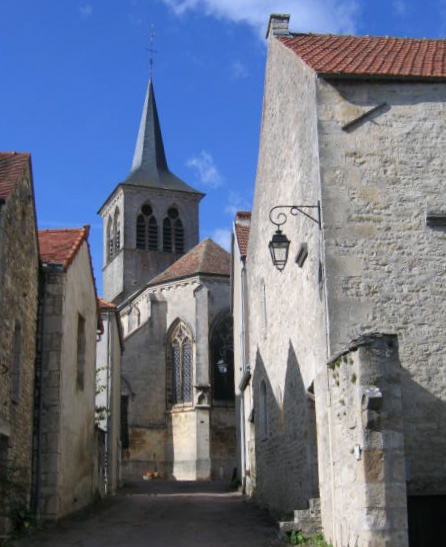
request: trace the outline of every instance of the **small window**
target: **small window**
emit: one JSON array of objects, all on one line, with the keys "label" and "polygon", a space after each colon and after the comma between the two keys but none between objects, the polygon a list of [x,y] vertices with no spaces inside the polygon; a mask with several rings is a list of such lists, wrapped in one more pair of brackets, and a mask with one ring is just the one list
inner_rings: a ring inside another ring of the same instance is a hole
[{"label": "small window", "polygon": [[22,339],[22,333],[20,325],[17,324],[14,331],[13,348],[12,373],[12,400],[17,403],[20,397],[20,385],[22,364],[21,363]]},{"label": "small window", "polygon": [[120,406],[121,414],[121,418],[120,422],[121,426],[121,443],[123,449],[129,449],[129,438],[128,417],[128,413],[129,395],[121,395],[121,408]]},{"label": "small window", "polygon": [[268,430],[268,414],[267,397],[267,393],[266,384],[264,380],[262,380],[260,385],[259,402],[259,420],[260,434],[261,438],[266,439],[268,436],[269,431]]},{"label": "small window", "polygon": [[120,250],[121,241],[119,211],[118,207],[115,209],[114,218],[113,229],[114,245],[116,253]]},{"label": "small window", "polygon": [[113,229],[113,225],[111,217],[110,216],[108,221],[107,228],[107,244],[106,242],[107,247],[106,252],[107,260],[108,262],[112,260],[114,253],[114,246]]},{"label": "small window", "polygon": [[85,320],[79,313],[78,318],[77,345],[77,366],[76,383],[77,389],[82,390],[84,389],[84,381],[85,359],[86,348],[85,327]]}]

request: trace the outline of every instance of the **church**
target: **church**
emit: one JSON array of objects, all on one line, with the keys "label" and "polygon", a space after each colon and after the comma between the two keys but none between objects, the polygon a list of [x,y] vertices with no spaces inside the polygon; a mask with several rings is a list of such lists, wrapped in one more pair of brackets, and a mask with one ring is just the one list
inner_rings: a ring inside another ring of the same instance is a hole
[{"label": "church", "polygon": [[130,174],[115,187],[98,212],[103,220],[103,297],[117,305],[122,322],[125,349],[122,358],[121,405],[122,477],[125,481],[137,479],[148,473],[157,473],[174,480],[230,479],[234,472],[236,444],[234,398],[234,370],[232,318],[230,310],[230,254],[210,239],[199,242],[199,205],[204,195],[173,174],[168,168],[151,77],[148,86]]}]

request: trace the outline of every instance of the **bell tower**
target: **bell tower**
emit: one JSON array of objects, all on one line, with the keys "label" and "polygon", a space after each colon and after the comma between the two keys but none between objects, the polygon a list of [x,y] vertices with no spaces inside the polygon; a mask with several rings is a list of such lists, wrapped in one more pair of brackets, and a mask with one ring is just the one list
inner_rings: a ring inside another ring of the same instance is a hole
[{"label": "bell tower", "polygon": [[191,187],[171,172],[167,164],[152,82],[150,77],[144,104],[131,170],[126,179],[118,184],[99,211],[103,221],[103,286],[104,298],[118,304],[143,287],[155,276],[163,271],[199,242],[199,203],[204,195]]}]

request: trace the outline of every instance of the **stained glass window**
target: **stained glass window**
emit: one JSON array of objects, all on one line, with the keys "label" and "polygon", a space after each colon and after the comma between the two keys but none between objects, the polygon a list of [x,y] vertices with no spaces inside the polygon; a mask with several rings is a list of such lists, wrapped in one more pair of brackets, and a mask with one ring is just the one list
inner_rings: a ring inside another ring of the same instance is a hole
[{"label": "stained glass window", "polygon": [[191,403],[193,395],[193,365],[193,348],[190,335],[184,324],[180,322],[175,327],[169,340],[168,357],[167,361],[168,369],[167,379],[169,384],[171,381],[171,386],[168,385],[168,401],[171,404]]}]

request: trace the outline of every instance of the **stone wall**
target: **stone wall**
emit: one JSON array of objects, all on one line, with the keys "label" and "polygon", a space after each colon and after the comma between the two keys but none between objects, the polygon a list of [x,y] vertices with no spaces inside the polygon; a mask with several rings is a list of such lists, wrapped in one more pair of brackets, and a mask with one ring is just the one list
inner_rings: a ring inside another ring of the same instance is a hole
[{"label": "stone wall", "polygon": [[332,465],[332,494],[336,515],[333,526],[332,539],[339,545],[355,545],[359,547],[373,545],[407,546],[407,503],[404,440],[404,423],[402,411],[401,367],[399,359],[397,336],[376,335],[360,339],[328,365],[328,378],[330,394],[326,416],[330,433],[330,450]]},{"label": "stone wall", "polygon": [[[1,372],[0,393],[0,426],[1,460],[6,459],[17,470],[14,474],[14,479],[21,485],[20,489],[25,503],[29,503],[31,491],[31,475],[33,420],[33,401],[36,325],[38,294],[38,250],[32,176],[28,167],[12,189],[9,196],[0,208],[0,363]],[[3,460],[0,465],[6,464]]]},{"label": "stone wall", "polygon": [[[91,501],[93,493],[94,460],[96,456],[94,430],[96,342],[97,326],[97,299],[91,270],[88,244],[84,242],[67,272],[49,272],[46,278],[43,354],[43,368],[44,372],[42,391],[43,404],[42,425],[42,477],[40,507],[42,516],[47,519],[55,519],[81,508]],[[78,382],[78,329],[79,315],[85,320],[85,337],[83,378],[82,387]]]},{"label": "stone wall", "polygon": [[[247,263],[249,300],[249,362],[252,366],[255,416],[255,470],[251,469],[251,485],[261,503],[281,514],[308,507],[309,499],[318,495],[315,441],[308,445],[307,438],[314,439],[315,412],[311,405],[314,378],[318,370],[325,370],[326,356],[323,285],[323,257],[321,231],[316,223],[302,215],[290,216],[282,229],[291,241],[288,264],[281,273],[272,264],[268,246],[276,228],[268,219],[272,206],[301,204],[316,205],[320,198],[319,187],[315,75],[297,59],[295,55],[273,39],[269,48],[266,73],[261,139]],[[308,246],[308,258],[301,269],[294,261],[302,243]],[[263,410],[259,393],[263,381],[266,406]]]},{"label": "stone wall", "polygon": [[[123,479],[137,479],[144,471],[159,470],[180,480],[209,479],[211,475],[211,431],[212,425],[210,420],[211,398],[209,366],[209,327],[229,305],[229,281],[225,278],[219,279],[202,275],[146,289],[135,297],[129,305],[121,309],[126,347],[122,362],[122,374],[130,392],[128,414],[130,445],[123,453]],[[191,333],[193,344],[193,404],[170,408],[167,401],[166,350],[169,330],[178,320],[182,321]],[[235,454],[231,454],[229,462],[227,453],[217,450],[214,455],[219,467],[223,465],[225,478],[230,477],[235,463]],[[225,409],[228,414],[232,414],[232,429],[235,443],[234,409]],[[221,427],[218,419],[216,427]],[[226,431],[226,422],[222,427]]]},{"label": "stone wall", "polygon": [[[102,210],[104,236],[104,257],[107,257],[107,228],[109,219],[113,219],[117,207],[121,215],[121,246],[111,261],[104,260],[103,276],[104,296],[107,300],[121,302],[140,288],[144,287],[149,280],[164,270],[179,258],[181,254],[162,252],[163,221],[170,207],[176,207],[184,227],[184,248],[186,253],[198,243],[199,229],[199,202],[202,196],[190,193],[168,191],[146,187],[122,185]],[[141,207],[145,203],[150,203],[154,215],[158,222],[158,251],[149,251],[136,248],[136,220]]]},{"label": "stone wall", "polygon": [[[349,341],[366,332],[392,332],[398,334],[401,363],[406,372],[403,376],[403,406],[405,418],[405,442],[410,494],[444,494],[446,487],[442,459],[446,452],[445,355],[444,315],[446,256],[444,252],[446,237],[444,230],[429,228],[426,224],[427,214],[446,212],[446,198],[441,182],[446,170],[445,146],[446,90],[442,84],[424,83],[331,83],[318,80],[322,206],[325,238],[330,353],[334,353]],[[370,108],[385,103],[373,117],[348,131],[343,131],[342,126]],[[432,451],[432,438],[437,449]]]}]

